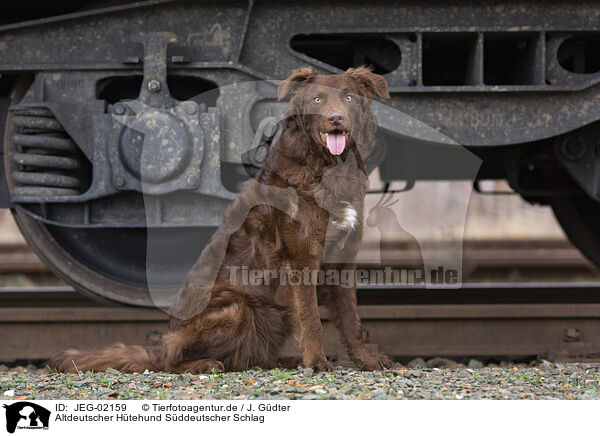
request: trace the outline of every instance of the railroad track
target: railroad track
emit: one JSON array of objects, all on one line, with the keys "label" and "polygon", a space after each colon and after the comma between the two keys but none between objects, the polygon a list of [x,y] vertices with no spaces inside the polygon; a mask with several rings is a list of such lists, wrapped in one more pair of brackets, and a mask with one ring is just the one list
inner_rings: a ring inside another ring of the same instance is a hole
[{"label": "railroad track", "polygon": [[[513,284],[499,285],[466,284],[460,289],[442,289],[428,290],[416,287],[368,286],[359,289],[359,309],[367,338],[373,348],[401,359],[417,356],[459,357],[464,356],[521,358],[539,356],[560,360],[583,361],[600,361],[600,284]],[[153,343],[166,329],[167,315],[158,309],[105,306],[66,287],[23,289],[0,288],[0,327],[4,337],[0,344],[0,362],[47,359],[54,352],[68,348],[96,348],[119,342],[134,344]],[[334,359],[344,359],[337,335],[325,308],[320,308],[324,331],[325,354]],[[298,355],[299,349],[291,342],[286,345],[285,355]]]},{"label": "railroad track", "polygon": [[[538,240],[540,241],[508,241],[504,242],[476,241],[466,241],[463,250],[463,282],[484,282],[559,281],[575,277],[579,280],[600,281],[600,269],[587,260],[581,253],[566,241]],[[46,265],[42,263],[30,247],[22,244],[0,244],[0,287],[7,284],[1,278],[21,275],[28,279],[24,282],[37,286],[62,285],[65,284],[50,272]],[[410,265],[418,255],[400,245],[393,255],[397,265]],[[368,264],[370,259],[376,258],[378,248],[366,246],[360,253],[358,263],[362,261]]]}]

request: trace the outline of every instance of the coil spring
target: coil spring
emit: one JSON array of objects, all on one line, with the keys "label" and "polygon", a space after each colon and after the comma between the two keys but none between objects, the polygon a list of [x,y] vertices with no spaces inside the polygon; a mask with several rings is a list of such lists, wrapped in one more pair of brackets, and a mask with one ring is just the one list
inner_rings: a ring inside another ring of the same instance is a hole
[{"label": "coil spring", "polygon": [[63,196],[79,194],[82,184],[78,174],[81,168],[81,162],[80,151],[51,112],[45,108],[25,108],[11,110],[12,115],[12,122],[15,127],[15,133],[10,137],[13,146],[12,161],[16,165],[12,173],[13,185],[13,196]]}]

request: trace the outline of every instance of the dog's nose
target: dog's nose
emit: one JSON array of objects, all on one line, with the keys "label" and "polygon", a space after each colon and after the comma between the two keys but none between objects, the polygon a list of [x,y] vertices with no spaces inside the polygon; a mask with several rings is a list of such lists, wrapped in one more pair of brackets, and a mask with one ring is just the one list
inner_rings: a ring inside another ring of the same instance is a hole
[{"label": "dog's nose", "polygon": [[331,112],[328,117],[329,121],[333,124],[340,124],[344,121],[344,117],[342,113],[338,112]]}]

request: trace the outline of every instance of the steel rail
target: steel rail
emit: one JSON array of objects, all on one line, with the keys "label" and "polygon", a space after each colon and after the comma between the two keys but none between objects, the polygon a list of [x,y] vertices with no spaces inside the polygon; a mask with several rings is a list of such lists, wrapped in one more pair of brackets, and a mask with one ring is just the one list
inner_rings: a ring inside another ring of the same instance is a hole
[{"label": "steel rail", "polygon": [[[371,286],[359,290],[359,310],[366,336],[374,349],[401,358],[413,356],[443,356],[448,357],[477,356],[542,357],[576,361],[600,361],[600,284],[515,284],[466,285],[461,289],[431,290]],[[24,360],[46,360],[56,351],[72,348],[90,349],[105,346],[116,342],[146,344],[156,340],[167,328],[167,314],[157,309],[106,306],[89,299],[67,287],[47,288],[0,288],[0,330],[4,339],[0,342],[0,362]],[[333,358],[343,358],[343,348],[325,307],[320,307],[326,354]],[[291,341],[284,348],[284,356],[299,355],[298,346]],[[386,305],[370,297],[373,292],[387,295]],[[521,292],[526,298],[515,298]],[[410,295],[409,299],[402,300],[403,295]],[[502,294],[509,296],[502,302]]]}]

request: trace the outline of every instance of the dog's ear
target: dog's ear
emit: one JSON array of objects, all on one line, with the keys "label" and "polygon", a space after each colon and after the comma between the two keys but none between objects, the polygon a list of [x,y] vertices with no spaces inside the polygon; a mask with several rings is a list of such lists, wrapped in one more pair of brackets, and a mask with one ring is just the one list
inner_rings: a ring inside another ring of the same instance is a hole
[{"label": "dog's ear", "polygon": [[363,91],[367,97],[377,96],[383,99],[389,99],[388,85],[383,77],[377,74],[373,73],[371,68],[365,66],[361,66],[357,68],[349,68],[346,72],[359,86]]},{"label": "dog's ear", "polygon": [[286,79],[281,82],[278,88],[278,100],[282,100],[288,98],[296,92],[298,88],[299,88],[305,84],[311,82],[318,74],[316,70],[312,66],[304,68],[293,70],[292,74]]}]

